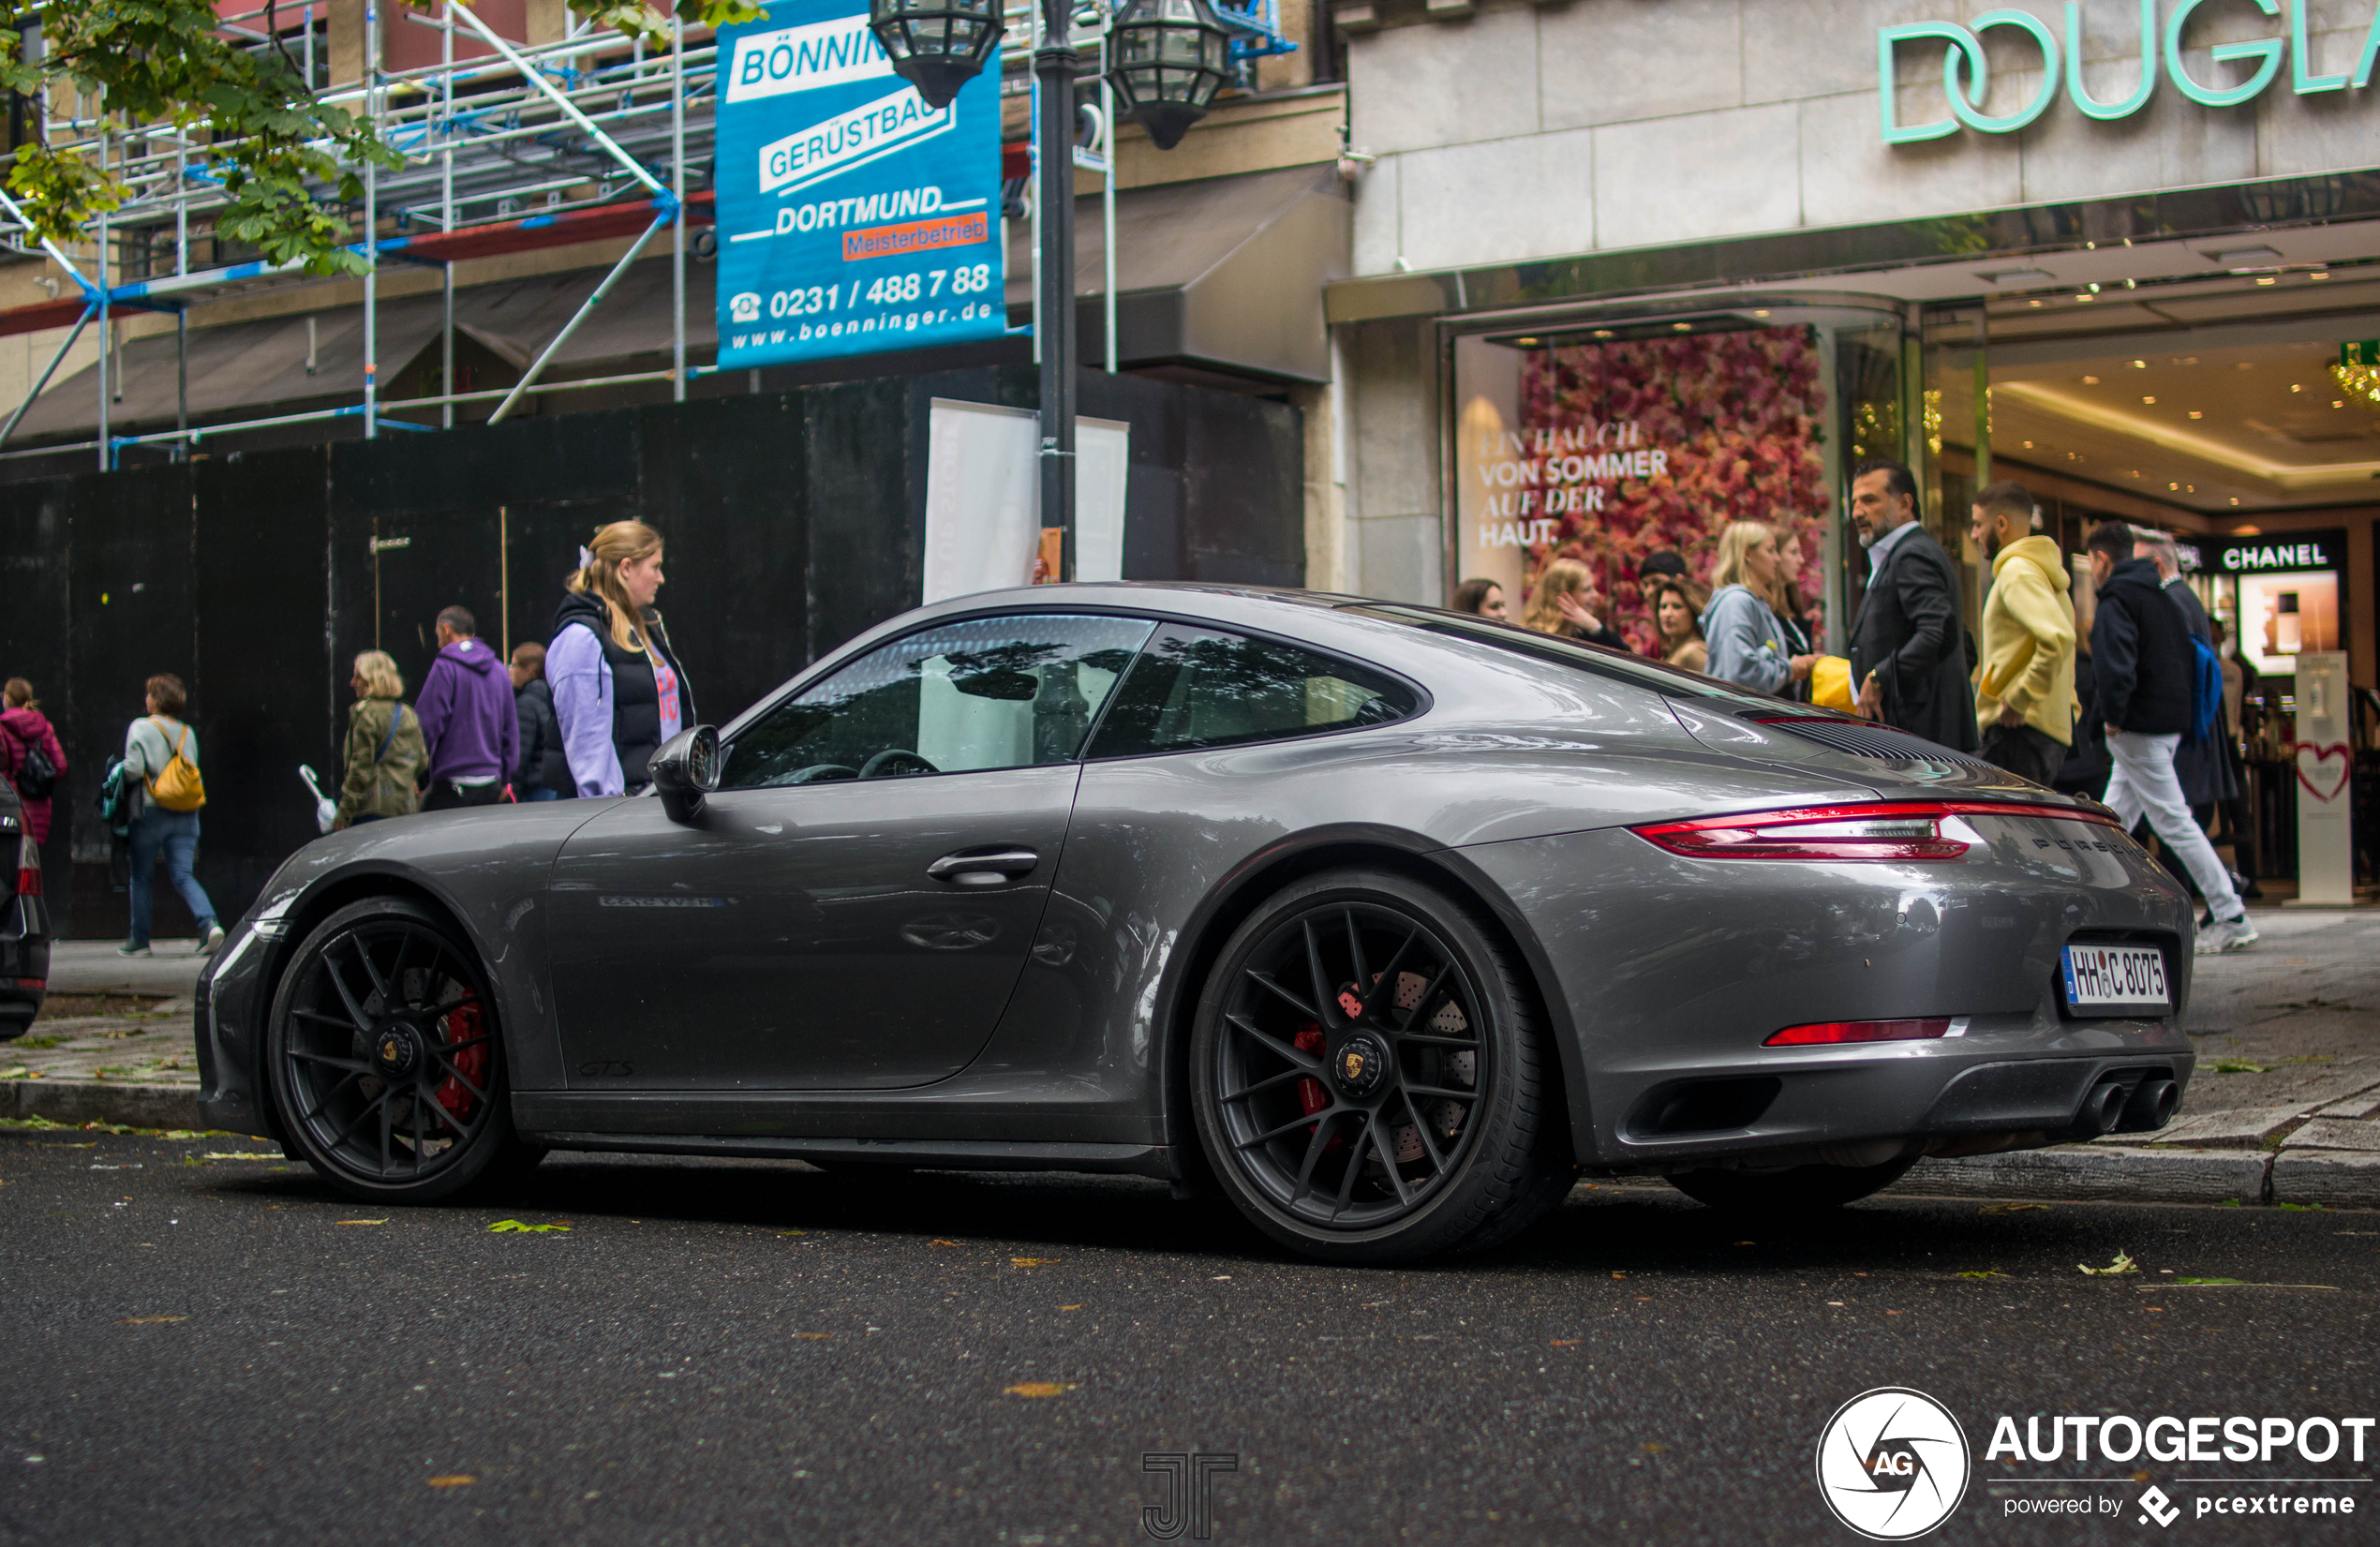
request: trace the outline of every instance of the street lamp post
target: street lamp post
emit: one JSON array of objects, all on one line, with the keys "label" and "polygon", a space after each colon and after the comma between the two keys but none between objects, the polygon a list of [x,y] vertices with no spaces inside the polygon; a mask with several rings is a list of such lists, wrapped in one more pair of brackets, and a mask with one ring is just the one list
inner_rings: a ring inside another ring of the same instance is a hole
[{"label": "street lamp post", "polygon": [[[1039,347],[1039,460],[1041,525],[1061,532],[1061,579],[1072,580],[1076,565],[1076,375],[1078,348],[1075,302],[1074,87],[1079,59],[1070,41],[1072,0],[1039,0],[1044,26],[1032,61],[1038,88],[1034,136],[1041,233],[1040,275],[1035,315]],[[1113,16],[1109,78],[1127,114],[1141,123],[1160,149],[1170,149],[1206,109],[1228,73],[1229,35],[1205,0],[1125,0]],[[1005,24],[997,0],[870,0],[870,25],[896,69],[932,109],[947,105],[995,52]]]}]

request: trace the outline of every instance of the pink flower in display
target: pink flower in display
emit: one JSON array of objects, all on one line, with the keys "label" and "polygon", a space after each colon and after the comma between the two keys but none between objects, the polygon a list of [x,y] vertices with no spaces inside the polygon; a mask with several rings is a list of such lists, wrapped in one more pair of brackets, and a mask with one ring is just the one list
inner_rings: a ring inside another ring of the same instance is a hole
[{"label": "pink flower in display", "polygon": [[1613,626],[1641,653],[1651,653],[1657,636],[1636,576],[1643,558],[1659,550],[1679,551],[1699,581],[1707,581],[1719,531],[1734,520],[1763,520],[1801,543],[1806,562],[1816,559],[1830,502],[1820,445],[1825,405],[1817,347],[1805,329],[1768,329],[1529,350],[1524,353],[1519,420],[1523,433],[1560,431],[1601,450],[1664,453],[1652,476],[1599,481],[1600,508],[1565,513],[1553,542],[1530,549],[1531,574],[1565,544],[1582,552],[1610,601]]}]

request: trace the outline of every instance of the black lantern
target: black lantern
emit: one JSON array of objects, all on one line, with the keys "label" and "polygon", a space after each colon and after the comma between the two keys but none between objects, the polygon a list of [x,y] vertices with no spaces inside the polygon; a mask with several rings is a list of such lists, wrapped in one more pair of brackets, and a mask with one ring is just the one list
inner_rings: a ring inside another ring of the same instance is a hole
[{"label": "black lantern", "polygon": [[1125,0],[1110,28],[1108,77],[1126,114],[1140,123],[1159,149],[1172,149],[1191,125],[1204,116],[1215,93],[1229,78],[1229,34],[1205,0]]},{"label": "black lantern", "polygon": [[870,0],[870,27],[899,74],[912,84],[930,107],[937,111],[946,106],[994,54],[1005,28],[1000,0]]}]

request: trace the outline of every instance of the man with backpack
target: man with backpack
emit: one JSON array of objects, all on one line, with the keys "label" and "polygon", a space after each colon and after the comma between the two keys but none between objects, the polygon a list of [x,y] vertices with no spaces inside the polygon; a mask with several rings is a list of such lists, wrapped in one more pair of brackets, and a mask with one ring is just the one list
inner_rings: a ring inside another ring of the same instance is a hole
[{"label": "man with backpack", "polygon": [[2135,537],[2128,525],[2106,521],[2090,534],[2089,554],[2098,599],[2092,638],[2096,702],[2092,711],[2105,727],[2113,766],[2105,801],[2127,828],[2146,816],[2152,829],[2189,872],[2209,902],[2209,920],[2197,936],[2196,952],[2210,955],[2253,945],[2259,937],[2209,841],[2192,817],[2174,769],[2175,751],[2196,720],[2196,651],[2185,617],[2165,594],[2154,562],[2134,556]]}]

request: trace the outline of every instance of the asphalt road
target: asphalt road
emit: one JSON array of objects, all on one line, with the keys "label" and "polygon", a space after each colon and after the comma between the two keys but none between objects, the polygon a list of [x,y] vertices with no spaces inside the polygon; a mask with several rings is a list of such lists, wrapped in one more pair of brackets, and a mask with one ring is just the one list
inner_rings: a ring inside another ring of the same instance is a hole
[{"label": "asphalt road", "polygon": [[[2374,1283],[2380,1214],[1892,1199],[1801,1229],[1729,1220],[1659,1187],[1580,1189],[1551,1221],[1493,1257],[1419,1271],[1337,1271],[1287,1259],[1216,1207],[1179,1204],[1145,1182],[931,1175],[873,1183],[795,1166],[559,1155],[503,1205],[370,1212],[337,1200],[310,1177],[251,1141],[16,1132],[0,1135],[8,1397],[0,1417],[0,1540],[36,1542],[846,1542],[1064,1544],[1152,1540],[1141,1516],[1169,1486],[1142,1456],[1183,1451],[1237,1458],[1211,1475],[1213,1542],[1854,1542],[1819,1499],[1813,1447],[1834,1410],[1867,1388],[1911,1385],[1945,1402],[1980,1451],[1999,1414],[2380,1416]],[[1936,1541],[2373,1540],[2380,1477],[2380,1430],[2361,1463],[2179,1464],[1985,1463]],[[2352,1495],[2354,1517],[2196,1518],[2196,1497]],[[2135,1500],[2151,1480],[2185,1510],[2169,1532],[2139,1519]],[[2012,1517],[2019,1500],[2074,1496],[2106,1514]],[[2256,1490],[2178,1479],[2325,1478]],[[2140,1264],[2135,1276],[2084,1276],[2123,1250]],[[491,1231],[503,1219],[568,1228]]]}]

